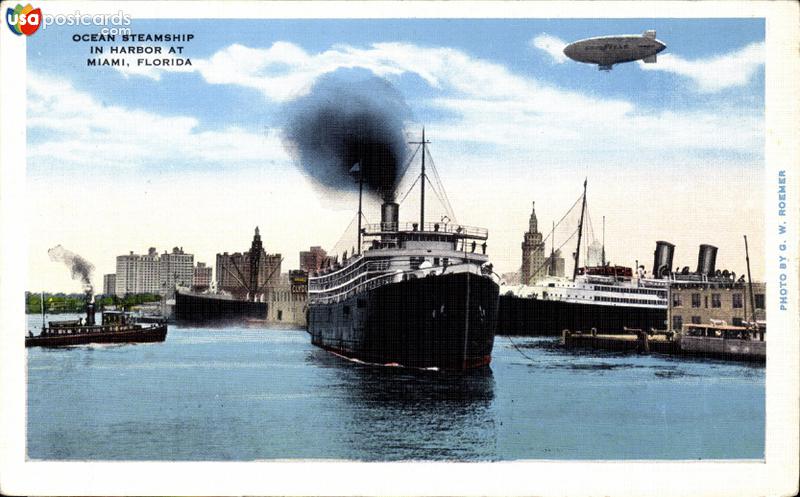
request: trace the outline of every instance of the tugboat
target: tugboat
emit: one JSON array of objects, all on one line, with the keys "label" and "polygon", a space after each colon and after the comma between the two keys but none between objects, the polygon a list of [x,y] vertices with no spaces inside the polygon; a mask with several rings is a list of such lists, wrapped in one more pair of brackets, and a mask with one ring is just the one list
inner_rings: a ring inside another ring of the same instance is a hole
[{"label": "tugboat", "polygon": [[99,325],[95,323],[95,304],[90,293],[87,298],[85,319],[57,321],[49,321],[48,326],[44,326],[44,304],[42,304],[43,325],[40,334],[35,336],[30,332],[25,341],[25,347],[37,346],[50,347],[70,346],[94,343],[120,343],[161,342],[165,340],[167,332],[167,324],[163,322],[149,323],[137,322],[130,314],[119,311],[102,311],[102,321]]},{"label": "tugboat", "polygon": [[421,201],[419,222],[399,223],[399,204],[385,198],[381,211],[381,223],[361,227],[361,187],[359,191],[358,253],[309,277],[308,329],[313,344],[347,358],[380,365],[442,370],[465,370],[490,364],[495,333],[499,294],[499,286],[486,253],[487,230],[442,222],[426,223],[424,219],[425,157],[426,143],[423,130],[421,146]]}]

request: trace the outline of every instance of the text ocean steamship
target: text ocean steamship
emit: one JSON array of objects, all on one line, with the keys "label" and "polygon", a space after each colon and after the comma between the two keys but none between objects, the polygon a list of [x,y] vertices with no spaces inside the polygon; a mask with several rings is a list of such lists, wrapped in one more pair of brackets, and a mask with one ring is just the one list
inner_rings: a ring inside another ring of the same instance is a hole
[{"label": "text ocean steamship", "polygon": [[487,230],[454,224],[424,222],[425,143],[423,130],[421,183],[422,187],[420,223],[399,223],[399,205],[386,200],[382,206],[381,223],[358,228],[368,249],[361,250],[362,242],[359,235],[359,253],[344,262],[309,278],[308,328],[313,344],[350,358],[372,363],[410,367],[461,370],[488,365],[491,359],[496,325],[499,287],[493,276],[486,252]]}]

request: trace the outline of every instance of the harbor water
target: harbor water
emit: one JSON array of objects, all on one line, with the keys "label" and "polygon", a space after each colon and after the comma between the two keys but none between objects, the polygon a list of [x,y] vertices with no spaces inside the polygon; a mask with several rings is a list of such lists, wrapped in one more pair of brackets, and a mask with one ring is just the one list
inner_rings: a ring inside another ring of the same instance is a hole
[{"label": "harbor water", "polygon": [[[764,457],[765,371],[762,366],[651,355],[566,352],[555,338],[496,337],[491,367],[462,374],[370,366],[350,362],[312,346],[306,331],[235,327],[222,329],[170,327],[165,343],[121,345],[91,345],[56,349],[28,348],[27,456],[34,460],[256,460],[297,459],[494,461],[528,459],[760,459]],[[30,329],[38,328],[41,317],[29,316]]]}]

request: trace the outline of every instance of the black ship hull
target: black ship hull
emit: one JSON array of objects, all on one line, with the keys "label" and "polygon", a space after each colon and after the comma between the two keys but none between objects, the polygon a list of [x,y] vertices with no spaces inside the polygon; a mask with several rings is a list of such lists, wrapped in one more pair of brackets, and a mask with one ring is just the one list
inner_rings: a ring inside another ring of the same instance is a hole
[{"label": "black ship hull", "polygon": [[466,273],[453,273],[387,284],[333,304],[310,304],[308,314],[308,328],[313,344],[347,357],[370,363],[400,365],[407,367],[461,370],[489,365],[491,359],[498,307],[498,285],[489,278]]},{"label": "black ship hull", "polygon": [[593,327],[600,333],[613,333],[622,331],[625,327],[645,330],[654,329],[666,329],[667,309],[655,307],[617,306],[577,303],[549,300],[533,299],[504,295],[500,297],[497,334],[502,335],[523,335],[527,336],[548,335],[559,335],[565,329],[572,331],[590,331]]},{"label": "black ship hull", "polygon": [[95,331],[87,333],[69,333],[67,329],[61,330],[63,334],[54,334],[26,337],[25,346],[55,347],[81,345],[95,343],[105,344],[110,343],[132,343],[163,342],[167,334],[167,324],[161,324],[138,329],[119,331]]},{"label": "black ship hull", "polygon": [[267,319],[267,303],[222,298],[211,296],[182,293],[178,290],[175,294],[175,301],[174,318],[177,323],[215,323],[244,321],[250,319]]}]

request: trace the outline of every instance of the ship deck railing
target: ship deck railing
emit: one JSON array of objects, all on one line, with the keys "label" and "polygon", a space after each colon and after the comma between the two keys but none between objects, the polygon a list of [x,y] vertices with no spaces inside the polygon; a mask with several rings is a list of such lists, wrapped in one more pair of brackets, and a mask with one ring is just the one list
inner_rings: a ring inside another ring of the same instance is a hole
[{"label": "ship deck railing", "polygon": [[398,270],[390,272],[382,271],[382,275],[363,281],[357,281],[362,279],[371,273],[365,273],[358,277],[335,289],[322,289],[318,291],[313,291],[309,288],[309,303],[326,304],[340,302],[358,294],[365,292],[392,282],[399,277],[401,278],[418,277],[415,273],[420,271],[441,270],[440,274],[444,274],[448,268],[464,266],[472,266],[467,270],[472,273],[474,267],[476,275],[482,275],[481,268],[473,263],[461,263],[445,266],[436,266],[425,268]]},{"label": "ship deck railing", "polygon": [[[328,295],[324,295],[327,291],[320,292],[321,295],[314,296],[313,302],[323,304],[333,303],[345,300],[355,295],[384,285],[393,281],[396,275],[395,272],[378,276],[356,284],[352,286],[348,285],[348,289]],[[309,295],[313,295],[311,292]]]},{"label": "ship deck railing", "polygon": [[342,281],[348,280],[352,279],[352,275],[357,272],[365,273],[369,272],[384,271],[389,270],[389,259],[372,260],[368,260],[361,256],[356,256],[345,263],[347,264],[339,270],[330,273],[312,277],[309,278],[309,286],[337,286]]},{"label": "ship deck railing", "polygon": [[488,229],[484,228],[460,225],[447,223],[433,222],[424,223],[421,230],[419,224],[411,222],[395,223],[382,222],[378,223],[367,224],[363,229],[366,236],[380,236],[395,235],[399,233],[447,234],[451,235],[458,238],[466,238],[480,240],[484,240],[488,239]]},{"label": "ship deck railing", "polygon": [[130,324],[124,325],[116,325],[112,326],[108,325],[83,326],[72,328],[58,327],[48,328],[44,331],[43,336],[58,336],[99,333],[104,332],[119,332],[136,330],[142,328],[138,326]]}]

